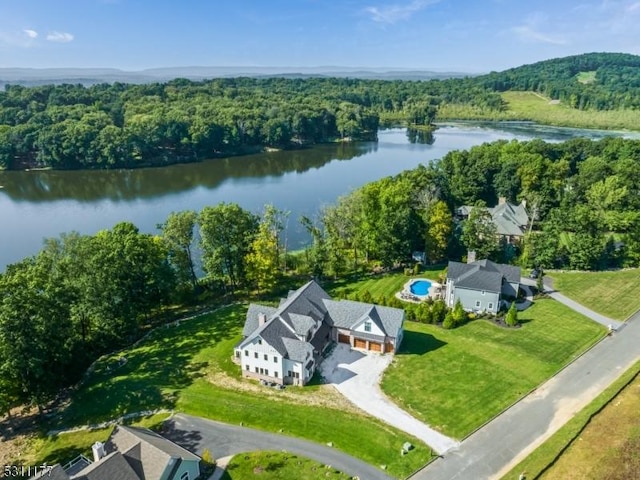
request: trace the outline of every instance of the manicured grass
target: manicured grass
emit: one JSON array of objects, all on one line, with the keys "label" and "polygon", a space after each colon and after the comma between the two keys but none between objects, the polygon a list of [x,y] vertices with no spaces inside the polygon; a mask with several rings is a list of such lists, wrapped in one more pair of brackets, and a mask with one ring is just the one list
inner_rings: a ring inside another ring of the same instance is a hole
[{"label": "manicured grass", "polygon": [[551,299],[540,299],[518,316],[523,324],[520,329],[506,329],[484,320],[477,320],[457,329],[445,330],[436,326],[405,321],[405,335],[400,351],[383,377],[382,388],[396,402],[433,427],[454,438],[463,438],[549,377],[604,335],[604,328]]},{"label": "manicured grass", "polygon": [[[640,362],[638,362],[538,448],[503,477],[504,480],[516,480],[521,472],[526,472],[527,478],[543,478],[547,479],[564,478],[619,478],[607,475],[625,463],[620,460],[621,446],[626,440],[635,436],[634,427],[640,423],[640,397],[636,394],[640,384]],[[630,475],[623,478],[635,478]]]},{"label": "manicured grass", "polygon": [[584,84],[593,83],[596,79],[596,71],[582,71],[584,72],[579,72],[576,76],[577,81]]},{"label": "manicured grass", "polygon": [[[101,360],[92,375],[74,397],[71,404],[50,429],[86,424],[114,418],[126,413],[160,408],[175,409],[203,417],[291,435],[322,443],[333,442],[334,447],[374,465],[387,464],[390,475],[403,477],[431,460],[431,450],[418,440],[371,417],[341,408],[339,401],[345,402],[334,390],[322,385],[293,388],[281,392],[258,386],[256,382],[241,379],[240,368],[231,361],[234,345],[239,341],[247,305],[235,305],[195,319],[183,322],[179,326],[159,329],[137,346]],[[404,458],[397,454],[406,440],[412,442],[417,448]],[[127,357],[127,363],[115,370],[107,371],[106,365],[114,365],[114,357]]]},{"label": "manicured grass", "polygon": [[343,281],[335,282],[326,286],[328,293],[337,298],[344,298],[356,294],[361,294],[368,290],[374,299],[378,299],[383,296],[389,298],[393,296],[403,288],[404,284],[413,278],[424,278],[439,281],[439,275],[443,272],[444,268],[440,266],[438,267],[428,267],[419,274],[414,276],[407,276],[402,273],[393,273],[371,276],[355,281]]},{"label": "manicured grass", "polygon": [[580,128],[603,129],[609,130],[616,129],[638,130],[640,123],[640,110],[607,110],[603,111],[587,110],[579,110],[560,103],[550,103],[550,99],[546,98],[539,94],[528,91],[509,91],[501,94],[507,106],[507,110],[500,112],[470,105],[444,104],[439,107],[438,114],[438,121],[459,119],[474,120],[501,121],[533,121],[543,124]]},{"label": "manicured grass", "polygon": [[640,269],[630,269],[610,272],[552,272],[548,274],[553,280],[555,289],[583,305],[601,314],[622,321],[640,309]]},{"label": "manicured grass", "polygon": [[350,476],[335,469],[304,457],[286,453],[270,451],[248,453],[244,455],[237,455],[230,461],[221,480],[242,480],[257,477],[263,480],[319,480],[323,479],[350,480]]}]

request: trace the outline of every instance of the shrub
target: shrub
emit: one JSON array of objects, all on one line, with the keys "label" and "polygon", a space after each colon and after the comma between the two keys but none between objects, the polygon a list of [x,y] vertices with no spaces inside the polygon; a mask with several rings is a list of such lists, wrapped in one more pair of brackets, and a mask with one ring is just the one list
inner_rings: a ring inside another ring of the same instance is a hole
[{"label": "shrub", "polygon": [[514,326],[518,325],[519,321],[517,315],[516,303],[512,303],[507,314],[505,318],[505,323],[510,326]]},{"label": "shrub", "polygon": [[461,304],[460,300],[458,300],[455,305],[452,313],[454,324],[454,326],[459,326],[464,324],[467,320],[467,314],[464,310]]},{"label": "shrub", "polygon": [[455,326],[455,322],[452,311],[450,311],[446,313],[444,320],[442,324],[442,327],[446,329],[453,329]]},{"label": "shrub", "polygon": [[416,263],[413,268],[413,275],[418,275],[420,272],[420,264],[418,263]]},{"label": "shrub", "polygon": [[432,315],[433,319],[433,323],[438,323],[443,322],[447,313],[447,308],[445,302],[442,300],[436,300],[433,304],[431,308]]}]

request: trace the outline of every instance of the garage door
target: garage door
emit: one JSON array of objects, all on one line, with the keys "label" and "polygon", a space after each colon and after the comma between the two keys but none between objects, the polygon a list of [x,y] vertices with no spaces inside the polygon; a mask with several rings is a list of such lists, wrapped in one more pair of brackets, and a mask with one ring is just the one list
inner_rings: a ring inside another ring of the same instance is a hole
[{"label": "garage door", "polygon": [[339,343],[343,343],[350,344],[350,335],[338,334],[338,341]]},{"label": "garage door", "polygon": [[354,347],[357,348],[366,349],[366,341],[364,340],[359,339],[355,339],[354,343]]},{"label": "garage door", "polygon": [[382,344],[380,343],[375,342],[371,342],[369,343],[370,349],[371,351],[380,352],[382,351]]}]

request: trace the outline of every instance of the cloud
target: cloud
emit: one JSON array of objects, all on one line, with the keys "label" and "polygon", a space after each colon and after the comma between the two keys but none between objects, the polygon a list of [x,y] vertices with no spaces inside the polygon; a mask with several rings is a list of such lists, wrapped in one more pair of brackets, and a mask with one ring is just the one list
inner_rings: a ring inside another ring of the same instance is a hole
[{"label": "cloud", "polygon": [[66,32],[53,31],[47,34],[46,39],[51,42],[66,43],[70,42],[74,39],[74,35]]},{"label": "cloud", "polygon": [[542,43],[557,45],[566,45],[567,41],[559,36],[542,32],[534,28],[532,25],[524,25],[515,26],[511,28],[511,32],[515,33],[520,39],[527,42]]},{"label": "cloud", "polygon": [[38,32],[34,30],[30,29],[24,29],[23,31],[29,38],[34,39],[38,37]]},{"label": "cloud", "polygon": [[365,8],[365,12],[370,15],[371,19],[376,22],[381,23],[393,24],[402,20],[407,20],[416,13],[422,10],[428,6],[439,2],[441,0],[413,0],[412,2],[405,4],[396,4],[378,7],[376,6],[370,6]]}]

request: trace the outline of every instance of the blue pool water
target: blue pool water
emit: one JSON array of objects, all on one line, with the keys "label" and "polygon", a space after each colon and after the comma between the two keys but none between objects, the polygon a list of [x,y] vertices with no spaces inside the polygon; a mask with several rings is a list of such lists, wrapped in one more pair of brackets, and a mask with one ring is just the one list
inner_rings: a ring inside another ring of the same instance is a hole
[{"label": "blue pool water", "polygon": [[410,290],[414,295],[425,296],[428,294],[429,289],[431,286],[431,282],[426,280],[420,280],[413,282],[410,286]]}]

